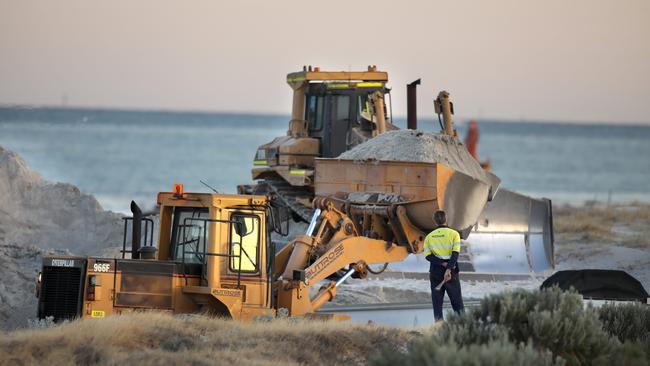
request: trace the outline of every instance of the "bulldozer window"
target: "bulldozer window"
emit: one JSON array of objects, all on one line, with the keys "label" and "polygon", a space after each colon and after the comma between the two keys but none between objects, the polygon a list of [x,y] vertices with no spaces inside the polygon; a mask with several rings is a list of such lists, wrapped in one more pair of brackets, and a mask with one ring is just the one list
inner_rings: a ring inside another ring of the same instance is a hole
[{"label": "bulldozer window", "polygon": [[[372,106],[372,93],[375,91],[370,91],[366,94],[359,94],[357,100],[358,100],[357,111],[357,119],[363,126],[368,124],[366,123],[376,121],[376,116],[373,115]],[[392,118],[391,99],[389,91],[384,91],[384,116],[386,120],[390,122]]]},{"label": "bulldozer window", "polygon": [[[185,262],[194,263],[202,263],[205,244],[208,235],[209,225],[205,225],[203,220],[208,219],[209,215],[207,208],[188,208],[176,207],[174,211],[172,237],[172,245],[174,256],[173,260],[181,260],[184,258]],[[204,225],[206,231],[204,234]]]},{"label": "bulldozer window", "polygon": [[336,95],[336,112],[335,119],[338,121],[345,121],[349,120],[350,110],[350,95]]},{"label": "bulldozer window", "polygon": [[230,271],[237,272],[239,271],[244,272],[254,273],[258,271],[259,248],[260,232],[259,228],[260,224],[259,217],[252,214],[234,213],[231,215],[230,246],[230,255],[233,255],[230,260]]},{"label": "bulldozer window", "polygon": [[357,111],[357,117],[355,122],[360,126],[362,130],[368,131],[372,131],[376,128],[374,123],[375,119],[372,114],[371,105],[371,101],[370,94],[359,94],[357,100],[358,100]]},{"label": "bulldozer window", "polygon": [[332,158],[337,156],[348,149],[349,132],[351,127],[350,118],[350,94],[341,94],[337,93],[328,96],[329,101],[328,112],[327,116],[328,120],[325,126],[325,133],[322,151],[323,157]]},{"label": "bulldozer window", "polygon": [[325,100],[324,96],[310,95],[307,98],[307,102],[306,115],[305,117],[308,122],[309,130],[312,131],[319,131],[322,129],[323,121],[323,116],[324,104]]}]

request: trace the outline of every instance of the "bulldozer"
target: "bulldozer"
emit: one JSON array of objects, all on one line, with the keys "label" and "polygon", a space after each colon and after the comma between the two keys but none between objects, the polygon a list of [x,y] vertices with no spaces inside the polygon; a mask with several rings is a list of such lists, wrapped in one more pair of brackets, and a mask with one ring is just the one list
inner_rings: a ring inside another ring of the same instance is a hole
[{"label": "bulldozer", "polygon": [[[388,131],[399,130],[393,123],[387,72],[377,70],[376,66],[369,66],[365,71],[321,71],[319,67],[305,66],[302,71],[287,74],[287,82],[293,90],[293,106],[287,134],[259,147],[253,160],[252,177],[256,184],[238,185],[238,193],[272,195],[291,212],[294,221],[308,222],[313,215],[312,201],[315,196],[336,194],[338,190],[349,192],[372,190],[377,193],[394,193],[397,189],[394,184],[371,184],[378,179],[378,165],[385,167],[384,174],[413,174],[393,167],[396,163],[388,161],[365,165],[339,158],[340,154]],[[453,180],[452,188],[438,205],[447,211],[454,204],[456,215],[477,218],[458,227],[466,244],[461,260],[462,270],[490,274],[522,275],[546,271],[553,267],[553,229],[551,200],[528,197],[501,187],[499,178],[490,172],[491,165],[489,161],[480,164],[487,172],[484,177],[473,177]],[[448,92],[442,91],[434,101],[434,109],[440,123],[440,134],[456,139],[458,135],[453,123],[454,107]],[[421,83],[419,79],[407,85],[407,130],[417,130],[417,86]],[[459,199],[468,195],[467,187],[477,187],[481,185],[488,188],[472,199]],[[552,259],[539,262],[531,261],[531,250]],[[339,180],[335,184],[329,184],[332,176]],[[423,199],[433,199],[435,195],[430,194]],[[476,158],[475,143],[471,154]]]},{"label": "bulldozer", "polygon": [[276,138],[258,148],[253,160],[252,179],[258,181],[256,185],[238,185],[238,194],[275,194],[285,206],[289,207],[295,220],[308,222],[312,215],[311,201],[314,196],[314,176],[315,159],[319,157],[333,158],[361,143],[384,132],[398,129],[392,122],[392,112],[390,106],[390,90],[386,85],[388,78],[387,72],[377,70],[376,66],[370,64],[365,71],[323,71],[318,67],[304,66],[302,71],[287,74],[287,82],[293,90],[293,105],[287,135]]}]

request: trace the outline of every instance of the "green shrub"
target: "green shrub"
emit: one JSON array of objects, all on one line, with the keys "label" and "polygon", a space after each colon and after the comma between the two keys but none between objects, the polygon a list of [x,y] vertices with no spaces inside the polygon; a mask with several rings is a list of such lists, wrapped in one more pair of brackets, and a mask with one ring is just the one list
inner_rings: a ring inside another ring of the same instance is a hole
[{"label": "green shrub", "polygon": [[194,341],[191,337],[184,335],[181,334],[177,335],[173,335],[168,338],[164,340],[160,343],[160,348],[169,351],[173,352],[177,352],[192,349],[194,345]]},{"label": "green shrub", "polygon": [[601,306],[598,310],[598,314],[604,330],[613,336],[617,337],[619,341],[623,342],[638,343],[644,348],[649,363],[650,361],[650,306],[638,303],[632,304],[624,304],[620,305],[612,304],[608,304]]},{"label": "green shrub", "polygon": [[[423,336],[411,345],[405,353],[386,353],[377,361],[376,365],[386,365],[390,363],[452,365],[483,365],[512,364],[547,365],[556,364],[583,365],[608,365],[612,363],[626,365],[647,365],[646,353],[637,342],[642,341],[641,337],[633,338],[624,331],[624,319],[595,309],[591,307],[584,308],[582,299],[578,294],[554,288],[537,291],[517,290],[489,296],[482,300],[480,306],[462,315],[452,315],[436,332]],[[599,317],[609,316],[614,331],[604,329]],[[631,316],[640,310],[629,310]],[[639,325],[639,333],[644,329]]]},{"label": "green shrub", "polygon": [[567,360],[569,364],[590,364],[606,358],[619,346],[619,342],[604,331],[594,309],[590,308],[584,309],[581,296],[575,293],[566,293],[557,288],[538,291],[532,291],[518,290],[490,296],[483,300],[479,308],[466,314],[476,322],[499,324],[507,329],[509,339],[516,343],[532,342],[536,347],[542,347]]},{"label": "green shrub", "polygon": [[497,341],[509,341],[508,328],[499,324],[475,321],[474,319],[468,316],[453,316],[455,317],[443,325],[435,335],[431,342],[442,340],[446,343],[454,343],[462,346],[467,345],[477,344],[481,345]]},{"label": "green shrub", "polygon": [[554,362],[552,354],[546,351],[539,351],[530,346],[518,347],[511,342],[503,341],[493,341],[483,344],[473,344],[466,346],[460,346],[454,343],[430,342],[432,338],[414,343],[409,349],[407,354],[385,353],[379,358],[374,360],[373,364],[378,366],[401,365],[410,366],[432,365],[469,366],[477,365],[492,366],[510,365],[533,366],[564,365],[564,360],[558,359]]}]

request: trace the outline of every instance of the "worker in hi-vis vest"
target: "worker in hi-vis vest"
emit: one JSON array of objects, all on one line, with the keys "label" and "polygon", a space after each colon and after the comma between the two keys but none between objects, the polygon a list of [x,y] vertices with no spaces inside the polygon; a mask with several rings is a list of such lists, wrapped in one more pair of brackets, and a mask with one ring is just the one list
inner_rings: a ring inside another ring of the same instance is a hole
[{"label": "worker in hi-vis vest", "polygon": [[435,321],[443,320],[442,306],[445,292],[448,294],[452,307],[455,312],[460,313],[464,311],[457,262],[460,251],[460,236],[457,231],[446,226],[447,222],[445,211],[436,211],[432,217],[436,225],[436,229],[427,235],[424,241],[424,254],[430,263],[430,274],[431,292],[434,316]]}]

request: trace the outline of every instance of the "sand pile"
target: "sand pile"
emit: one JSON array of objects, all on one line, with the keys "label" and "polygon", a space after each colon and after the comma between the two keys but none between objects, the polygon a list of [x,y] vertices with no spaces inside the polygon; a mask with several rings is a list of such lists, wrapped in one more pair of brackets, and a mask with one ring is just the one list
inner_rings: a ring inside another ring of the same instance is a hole
[{"label": "sand pile", "polygon": [[37,173],[29,169],[24,160],[16,154],[0,147],[0,242],[18,245],[34,245],[43,249],[68,249],[75,254],[96,254],[99,249],[117,245],[121,242],[122,226],[121,215],[104,211],[96,199],[91,195],[80,192],[78,188],[69,184],[47,182]]},{"label": "sand pile", "polygon": [[475,178],[487,182],[491,181],[480,165],[469,153],[464,145],[456,138],[440,134],[423,132],[415,130],[397,130],[389,131],[367,141],[340,155],[340,159],[363,160],[408,161],[434,163],[441,163]]},{"label": "sand pile", "polygon": [[25,314],[35,316],[34,280],[40,267],[41,255],[48,253],[62,253],[76,255],[100,254],[109,247],[121,245],[123,225],[120,215],[105,211],[93,196],[80,192],[78,188],[70,184],[52,183],[45,180],[37,173],[29,169],[25,161],[18,155],[0,147],[0,276],[3,280],[0,284],[0,328],[12,327],[26,322]]}]

